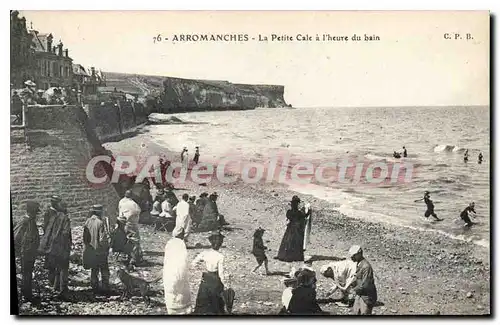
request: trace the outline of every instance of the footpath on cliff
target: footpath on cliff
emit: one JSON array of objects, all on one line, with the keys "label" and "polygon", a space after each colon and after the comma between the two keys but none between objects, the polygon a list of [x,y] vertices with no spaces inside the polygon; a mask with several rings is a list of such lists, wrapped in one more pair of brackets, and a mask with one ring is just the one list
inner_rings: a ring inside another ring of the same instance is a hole
[{"label": "footpath on cliff", "polygon": [[[314,222],[307,254],[312,256],[312,266],[317,272],[318,298],[323,299],[332,282],[319,274],[320,267],[333,259],[345,257],[348,248],[355,243],[361,245],[374,270],[379,297],[378,306],[374,308],[374,314],[390,315],[415,314],[468,315],[490,314],[490,267],[488,250],[473,244],[448,238],[443,235],[354,219],[339,213],[332,204],[306,195],[301,195],[302,200],[311,203],[314,213]],[[227,272],[231,275],[230,285],[236,291],[233,314],[276,314],[281,307],[284,274],[289,272],[292,266],[299,267],[302,263],[284,263],[274,259],[286,226],[285,214],[292,195],[296,194],[281,186],[242,183],[222,184],[211,182],[206,186],[190,183],[175,191],[178,197],[185,193],[197,196],[203,192],[217,191],[219,195],[218,204],[220,211],[231,224],[224,230],[225,238],[221,251],[224,255]],[[81,264],[82,240],[82,224],[73,223],[73,244],[69,284],[71,292],[69,301],[53,301],[41,261],[37,262],[35,279],[40,289],[42,300],[41,305],[22,304],[20,314],[82,314],[161,315],[166,314],[163,298],[163,285],[161,281],[152,285],[151,304],[147,306],[138,295],[126,301],[119,301],[119,286],[116,274],[119,264],[110,257],[111,279],[115,293],[108,296],[94,296],[89,285],[90,270],[84,270]],[[164,246],[171,237],[170,233],[154,231],[152,227],[142,225],[141,230],[142,244],[146,265],[137,268],[134,274],[146,279],[152,279],[162,271]],[[260,226],[265,229],[264,242],[271,249],[268,253],[270,271],[274,274],[268,276],[251,272],[256,263],[251,251],[254,230]],[[160,152],[149,151],[143,136],[138,136],[118,142],[105,144],[115,155],[122,153],[141,155],[154,155]],[[189,237],[188,250],[190,260],[209,244],[206,233],[194,233]],[[348,315],[351,310],[336,305],[330,300],[321,300],[320,308],[334,315]],[[194,305],[201,276],[201,269],[190,268],[191,301]],[[180,156],[164,147],[161,153],[171,157]]]}]

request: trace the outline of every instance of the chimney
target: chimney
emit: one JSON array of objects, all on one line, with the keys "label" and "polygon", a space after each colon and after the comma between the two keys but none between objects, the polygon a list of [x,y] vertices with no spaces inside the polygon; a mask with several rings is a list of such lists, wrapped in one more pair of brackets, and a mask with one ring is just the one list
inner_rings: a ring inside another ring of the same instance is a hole
[{"label": "chimney", "polygon": [[63,56],[63,44],[60,39],[58,46],[57,44],[58,50],[58,54],[59,56]]},{"label": "chimney", "polygon": [[64,51],[65,57],[69,57],[68,54],[68,49],[65,49]]},{"label": "chimney", "polygon": [[47,52],[51,52],[52,50],[52,41],[53,39],[52,34],[49,34],[48,38],[47,36]]}]

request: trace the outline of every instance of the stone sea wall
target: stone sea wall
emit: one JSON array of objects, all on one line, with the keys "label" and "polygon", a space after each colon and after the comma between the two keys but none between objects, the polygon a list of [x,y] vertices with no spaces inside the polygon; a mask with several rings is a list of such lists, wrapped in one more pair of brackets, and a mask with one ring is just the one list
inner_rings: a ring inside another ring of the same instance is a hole
[{"label": "stone sea wall", "polygon": [[[12,215],[15,221],[25,213],[25,201],[29,199],[39,201],[44,208],[49,203],[51,195],[58,195],[62,197],[74,222],[81,223],[88,215],[89,209],[92,204],[103,204],[105,208],[105,214],[113,219],[117,216],[117,206],[120,196],[113,185],[96,186],[88,181],[85,173],[88,163],[92,157],[106,153],[84,110],[80,107],[59,105],[41,106],[27,106],[26,115],[27,125],[25,129],[11,129],[10,163],[11,197]],[[105,176],[109,171],[110,165],[98,164],[94,170],[95,176]]]},{"label": "stone sea wall", "polygon": [[137,130],[139,126],[144,125],[148,120],[149,112],[143,104],[125,101],[121,101],[117,104],[109,102],[101,104],[87,104],[84,108],[88,116],[91,127],[95,130],[96,134],[101,141],[106,141],[114,139],[135,131]]}]

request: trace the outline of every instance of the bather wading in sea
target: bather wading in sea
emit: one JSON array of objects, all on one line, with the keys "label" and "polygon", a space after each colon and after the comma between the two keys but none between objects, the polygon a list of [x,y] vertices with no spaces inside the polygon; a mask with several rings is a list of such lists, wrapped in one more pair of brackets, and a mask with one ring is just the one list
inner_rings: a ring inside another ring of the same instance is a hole
[{"label": "bather wading in sea", "polygon": [[424,214],[425,218],[427,218],[432,215],[435,219],[437,221],[441,221],[444,219],[438,217],[434,211],[434,204],[432,200],[430,198],[430,193],[429,191],[425,191],[424,196],[422,199],[415,200],[415,202],[417,202],[423,200],[427,206],[427,209],[425,213]]}]

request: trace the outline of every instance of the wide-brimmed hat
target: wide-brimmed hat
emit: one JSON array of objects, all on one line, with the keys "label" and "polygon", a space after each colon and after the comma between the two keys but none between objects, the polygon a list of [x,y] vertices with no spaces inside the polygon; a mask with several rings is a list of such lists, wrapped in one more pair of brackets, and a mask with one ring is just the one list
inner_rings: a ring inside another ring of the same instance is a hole
[{"label": "wide-brimmed hat", "polygon": [[30,86],[36,86],[36,85],[33,81],[29,80],[28,80],[24,82],[25,85]]},{"label": "wide-brimmed hat", "polygon": [[94,204],[91,208],[91,212],[102,212],[103,210],[103,205],[97,204],[95,206]]},{"label": "wide-brimmed hat", "polygon": [[52,197],[51,195],[50,201],[53,202],[61,202],[62,200],[59,196],[55,195],[53,195]]}]

